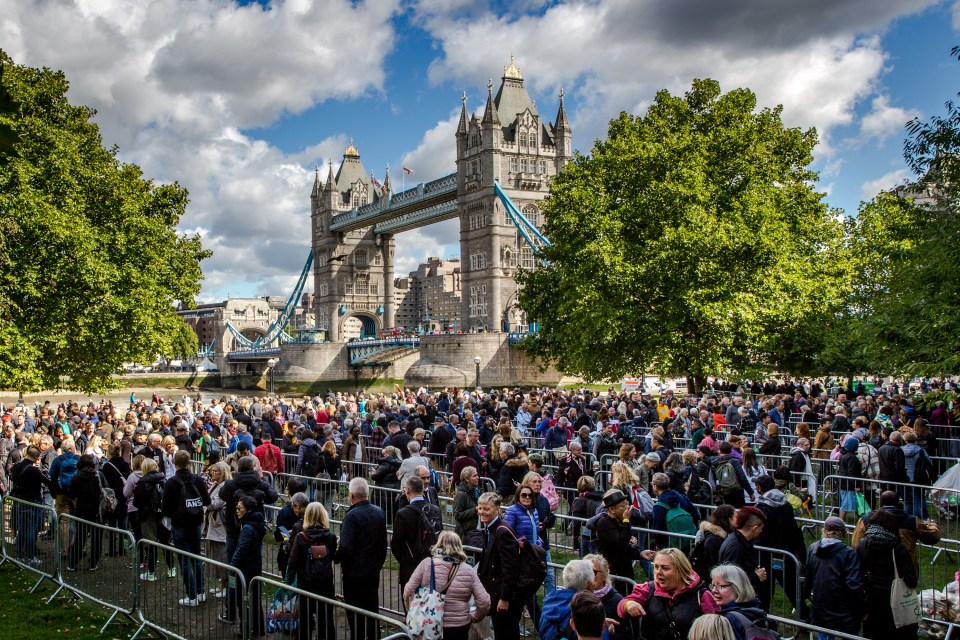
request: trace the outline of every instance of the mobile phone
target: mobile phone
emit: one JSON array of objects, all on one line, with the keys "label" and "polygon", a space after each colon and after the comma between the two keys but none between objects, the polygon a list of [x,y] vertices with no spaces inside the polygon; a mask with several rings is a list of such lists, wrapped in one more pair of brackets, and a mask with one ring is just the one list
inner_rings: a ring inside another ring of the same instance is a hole
[{"label": "mobile phone", "polygon": [[278,526],[277,528],[285,538],[289,538],[290,536],[290,532],[286,527],[282,526]]}]

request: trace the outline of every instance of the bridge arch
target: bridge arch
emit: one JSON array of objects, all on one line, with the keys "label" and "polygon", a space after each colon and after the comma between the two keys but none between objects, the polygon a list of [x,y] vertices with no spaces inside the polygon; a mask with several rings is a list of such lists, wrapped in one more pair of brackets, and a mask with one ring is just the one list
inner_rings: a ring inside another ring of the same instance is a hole
[{"label": "bridge arch", "polygon": [[342,339],[376,337],[382,328],[380,320],[376,314],[372,312],[362,311],[349,311],[340,320],[339,334]]},{"label": "bridge arch", "polygon": [[[238,329],[242,336],[253,342],[267,334],[264,329],[257,327],[246,327]],[[225,333],[225,339],[229,345],[228,351],[232,351],[246,349],[247,347],[240,342],[228,329]]]}]

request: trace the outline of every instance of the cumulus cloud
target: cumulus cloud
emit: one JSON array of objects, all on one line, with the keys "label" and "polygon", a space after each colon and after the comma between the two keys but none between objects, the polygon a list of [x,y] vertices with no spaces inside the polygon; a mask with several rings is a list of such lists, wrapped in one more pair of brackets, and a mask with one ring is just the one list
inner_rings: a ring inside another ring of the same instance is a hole
[{"label": "cumulus cloud", "polygon": [[204,263],[203,298],[290,292],[309,250],[309,195],[314,176],[309,167],[339,158],[345,138],[338,134],[289,153],[242,133],[243,129],[270,125],[286,114],[302,112],[325,100],[357,98],[383,90],[384,59],[394,45],[394,20],[400,0],[323,0],[276,0],[265,7],[255,2],[242,6],[228,0],[76,0],[72,2],[48,2],[44,0],[0,0],[0,43],[18,63],[62,69],[71,83],[70,100],[97,108],[96,120],[107,144],[118,144],[122,159],[139,164],[148,175],[165,182],[179,180],[190,192],[191,201],[181,227],[199,232],[214,256]]},{"label": "cumulus cloud", "polygon": [[882,191],[886,191],[903,184],[909,181],[910,175],[908,169],[899,169],[887,173],[876,179],[865,182],[861,187],[861,200],[866,201],[871,199]]},{"label": "cumulus cloud", "polygon": [[[830,156],[830,131],[854,121],[856,104],[871,94],[887,60],[876,35],[893,19],[934,4],[933,0],[853,0],[843,3],[821,0],[803,4],[785,0],[760,3],[741,0],[717,4],[711,0],[677,3],[667,0],[597,0],[593,2],[568,2],[516,17],[477,13],[476,7],[442,10],[434,2],[419,5],[418,19],[439,41],[443,54],[431,65],[430,78],[435,83],[456,79],[477,85],[490,74],[490,60],[498,54],[504,62],[512,51],[536,93],[564,87],[578,99],[571,117],[579,146],[604,135],[608,119],[622,109],[640,114],[661,87],[675,94],[688,90],[693,77],[713,77],[727,90],[743,85],[755,91],[760,106],[784,105],[784,121],[790,126],[817,127],[821,137],[820,156]],[[462,19],[466,11],[473,12],[469,20]]]},{"label": "cumulus cloud", "polygon": [[875,140],[881,144],[892,136],[904,136],[904,125],[910,120],[920,115],[918,111],[897,107],[889,105],[889,96],[879,95],[873,99],[871,111],[861,119],[861,134],[864,139]]}]

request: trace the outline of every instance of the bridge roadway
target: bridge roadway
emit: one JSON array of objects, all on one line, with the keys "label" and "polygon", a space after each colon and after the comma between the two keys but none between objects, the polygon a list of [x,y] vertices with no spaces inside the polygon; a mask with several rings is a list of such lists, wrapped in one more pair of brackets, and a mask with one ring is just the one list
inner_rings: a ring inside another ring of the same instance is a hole
[{"label": "bridge roadway", "polygon": [[332,216],[330,231],[347,232],[374,226],[374,233],[398,233],[456,217],[458,213],[456,201],[457,191],[457,174],[453,173],[433,181],[419,184],[415,187],[379,200]]},{"label": "bridge roadway", "polygon": [[[372,366],[383,365],[419,349],[420,337],[415,335],[381,339],[375,338],[362,339],[347,343],[348,358],[351,365],[364,366]],[[271,358],[279,358],[281,353],[280,348],[259,348],[233,351],[226,355],[227,362],[237,364],[244,363],[265,362]]]}]

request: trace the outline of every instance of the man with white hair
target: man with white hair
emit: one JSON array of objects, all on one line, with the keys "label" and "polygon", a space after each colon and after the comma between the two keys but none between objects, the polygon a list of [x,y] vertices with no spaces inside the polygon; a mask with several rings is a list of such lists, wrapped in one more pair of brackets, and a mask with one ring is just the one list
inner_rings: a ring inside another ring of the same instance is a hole
[{"label": "man with white hair", "polygon": [[541,640],[555,640],[572,637],[569,625],[571,614],[570,603],[574,595],[579,591],[587,589],[594,577],[594,571],[592,562],[585,560],[571,560],[563,569],[563,581],[564,587],[556,589],[546,595],[543,602],[538,631]]},{"label": "man with white hair", "polygon": [[408,455],[403,461],[397,473],[401,487],[405,486],[406,480],[410,477],[416,475],[416,469],[420,466],[425,466],[429,468],[430,462],[425,456],[421,455],[421,446],[418,440],[410,440],[407,444],[407,449]]},{"label": "man with white hair", "polygon": [[[342,575],[348,578],[343,581],[343,594],[345,603],[372,613],[379,613],[380,576],[386,558],[387,548],[387,535],[386,518],[382,509],[369,502],[369,486],[365,478],[353,478],[349,484],[349,497],[351,505],[344,517],[340,530],[339,545],[334,560],[341,565]],[[351,629],[351,640],[377,640],[379,636],[378,624],[376,620],[347,612],[347,619]]]}]

